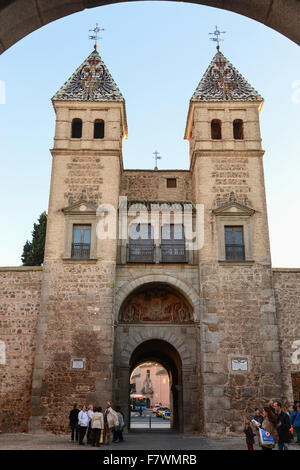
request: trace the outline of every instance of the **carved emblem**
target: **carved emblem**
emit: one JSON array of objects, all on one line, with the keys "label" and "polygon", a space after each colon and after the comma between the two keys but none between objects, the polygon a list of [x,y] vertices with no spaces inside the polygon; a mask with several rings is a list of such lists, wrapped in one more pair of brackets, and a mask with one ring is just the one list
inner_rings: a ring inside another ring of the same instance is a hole
[{"label": "carved emblem", "polygon": [[148,290],[138,294],[129,300],[121,311],[119,319],[120,322],[130,323],[153,322],[182,323],[192,322],[193,320],[192,310],[185,300],[178,295],[167,291],[163,289],[155,289],[150,291]]}]

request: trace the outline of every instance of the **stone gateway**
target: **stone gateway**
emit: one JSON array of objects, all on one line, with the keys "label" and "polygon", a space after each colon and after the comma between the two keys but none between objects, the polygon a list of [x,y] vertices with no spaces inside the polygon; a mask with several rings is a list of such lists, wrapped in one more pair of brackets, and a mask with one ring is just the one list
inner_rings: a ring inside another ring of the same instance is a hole
[{"label": "stone gateway", "polygon": [[190,101],[185,136],[189,143],[190,170],[127,170],[123,168],[122,141],[127,135],[126,102],[96,48],[52,98],[56,120],[45,254],[43,267],[1,268],[0,365],[0,428],[2,432],[43,430],[59,433],[68,432],[68,415],[73,403],[103,405],[108,400],[124,409],[129,426],[130,373],[141,363],[154,361],[162,365],[169,374],[172,427],[183,432],[218,434],[241,430],[245,416],[275,397],[290,405],[299,397],[300,369],[300,269],[274,269],[271,264],[259,115],[264,99],[218,49]]}]

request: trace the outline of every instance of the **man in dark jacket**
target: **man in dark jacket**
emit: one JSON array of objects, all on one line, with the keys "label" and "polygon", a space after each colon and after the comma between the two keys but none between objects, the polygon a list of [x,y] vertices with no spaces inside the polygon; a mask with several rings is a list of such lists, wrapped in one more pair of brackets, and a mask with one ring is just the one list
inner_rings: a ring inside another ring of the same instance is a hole
[{"label": "man in dark jacket", "polygon": [[74,441],[74,432],[76,441],[78,441],[78,418],[79,410],[77,404],[74,404],[73,408],[70,412],[69,417],[69,421],[71,429],[71,440]]},{"label": "man in dark jacket", "polygon": [[277,401],[274,402],[274,407],[276,415],[277,424],[276,426],[278,433],[279,438],[278,443],[278,450],[288,450],[288,445],[290,441],[290,431],[289,431],[291,426],[289,416],[285,413],[282,410],[282,406],[281,402]]}]

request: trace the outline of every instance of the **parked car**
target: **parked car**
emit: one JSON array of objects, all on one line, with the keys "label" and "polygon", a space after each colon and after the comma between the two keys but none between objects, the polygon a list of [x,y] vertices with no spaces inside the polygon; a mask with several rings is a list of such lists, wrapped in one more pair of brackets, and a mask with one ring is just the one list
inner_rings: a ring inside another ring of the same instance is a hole
[{"label": "parked car", "polygon": [[171,411],[170,410],[168,411],[164,411],[162,415],[163,420],[170,420],[171,415]]},{"label": "parked car", "polygon": [[158,417],[162,417],[164,411],[169,411],[171,410],[167,407],[160,407],[156,413],[157,418]]}]

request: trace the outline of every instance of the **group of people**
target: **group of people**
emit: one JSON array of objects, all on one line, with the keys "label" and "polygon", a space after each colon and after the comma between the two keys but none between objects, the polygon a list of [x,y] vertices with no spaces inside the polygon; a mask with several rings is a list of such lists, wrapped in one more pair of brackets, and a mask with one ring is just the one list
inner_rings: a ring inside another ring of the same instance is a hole
[{"label": "group of people", "polygon": [[[294,430],[296,437],[296,443],[300,445],[300,402],[295,402],[291,413],[283,407],[280,401],[275,401],[271,400],[268,406],[264,406],[262,412],[256,407],[254,417],[245,419],[245,425],[244,432],[246,436],[246,443],[248,447],[248,450],[254,450],[255,436],[257,434],[259,444],[262,450],[267,451],[271,450],[277,446],[277,450],[288,450],[288,445],[294,438]],[[259,429],[266,431],[268,436],[273,438],[271,443],[262,442],[262,438]]]},{"label": "group of people", "polygon": [[68,416],[71,429],[71,440],[74,441],[74,438],[81,445],[85,445],[84,438],[86,436],[87,443],[94,447],[98,447],[102,444],[107,445],[111,445],[111,432],[113,436],[112,442],[123,442],[123,430],[125,426],[124,416],[119,405],[113,410],[110,402],[107,402],[105,411],[103,413],[101,407],[94,407],[93,405],[83,406],[79,409],[76,403]]}]

